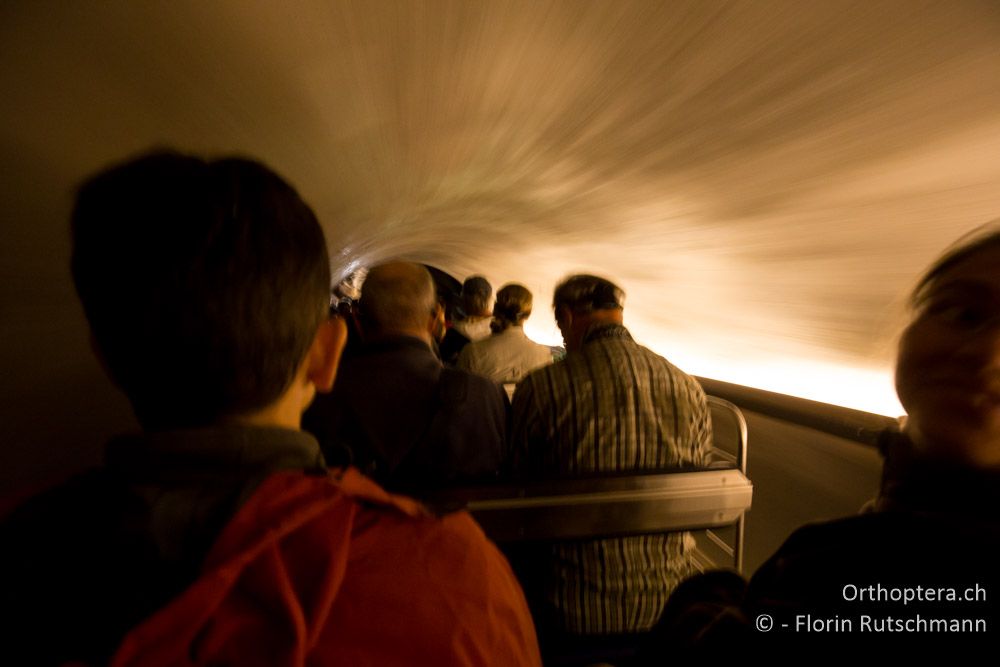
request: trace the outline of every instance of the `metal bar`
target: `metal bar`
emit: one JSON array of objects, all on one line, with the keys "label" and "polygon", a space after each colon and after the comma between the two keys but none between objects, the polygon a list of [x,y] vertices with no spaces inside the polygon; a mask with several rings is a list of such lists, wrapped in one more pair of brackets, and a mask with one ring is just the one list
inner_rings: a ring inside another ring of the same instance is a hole
[{"label": "metal bar", "polygon": [[[730,412],[737,424],[738,431],[737,462],[740,470],[745,477],[747,471],[748,451],[748,425],[741,409],[729,400],[711,394],[706,396],[709,403],[723,408]],[[744,556],[743,552],[745,523],[745,512],[742,512],[736,521],[734,543],[731,549],[711,531],[706,531],[708,536],[715,541],[729,555],[733,557],[735,569],[742,574]]]},{"label": "metal bar", "polygon": [[746,475],[747,469],[748,447],[748,427],[747,422],[740,408],[729,400],[713,395],[706,395],[707,402],[721,407],[729,411],[733,418],[736,420],[739,434],[736,460],[741,472]]},{"label": "metal bar", "polygon": [[706,393],[732,402],[744,410],[748,410],[868,445],[877,445],[880,432],[898,425],[898,420],[885,416],[734,384],[697,377]]},{"label": "metal bar", "polygon": [[732,558],[735,558],[735,554],[734,547],[728,544],[712,530],[706,528],[705,533],[707,538],[726,554]]},{"label": "metal bar", "polygon": [[734,539],[735,567],[736,571],[742,575],[743,569],[744,555],[743,551],[745,522],[745,511],[738,518],[736,526],[736,534]]},{"label": "metal bar", "polygon": [[[645,489],[614,491],[601,491],[585,493],[474,500],[468,502],[467,509],[472,512],[479,511],[595,504],[604,504],[643,501],[662,501],[674,499],[729,497],[742,496],[751,486],[745,479],[733,480],[728,477],[719,477],[715,471],[708,471],[714,477],[721,481],[715,484],[675,486],[673,488]],[[705,473],[686,473],[696,475]]]}]

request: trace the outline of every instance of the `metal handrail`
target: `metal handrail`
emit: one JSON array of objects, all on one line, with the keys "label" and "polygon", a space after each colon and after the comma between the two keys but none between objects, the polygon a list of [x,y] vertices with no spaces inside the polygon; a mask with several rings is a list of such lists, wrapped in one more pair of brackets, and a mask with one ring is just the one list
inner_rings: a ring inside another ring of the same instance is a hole
[{"label": "metal handrail", "polygon": [[[748,424],[740,408],[730,401],[713,395],[706,395],[707,404],[719,407],[729,412],[736,420],[738,432],[737,464],[742,474],[746,476],[747,472],[748,452]],[[743,547],[745,539],[745,512],[740,514],[735,527],[734,544],[732,548],[732,553],[735,569],[742,574],[744,560]],[[710,530],[706,532],[712,541],[721,542],[720,538]]]},{"label": "metal handrail", "polygon": [[900,421],[886,416],[754,388],[696,376],[706,393],[729,400],[746,410],[871,446],[878,446],[881,433],[887,429],[898,428]]},{"label": "metal handrail", "polygon": [[747,471],[748,447],[748,425],[744,415],[739,407],[730,401],[713,395],[707,395],[706,398],[709,405],[714,405],[722,408],[728,410],[736,421],[739,433],[737,453],[736,457],[740,471],[745,475]]}]

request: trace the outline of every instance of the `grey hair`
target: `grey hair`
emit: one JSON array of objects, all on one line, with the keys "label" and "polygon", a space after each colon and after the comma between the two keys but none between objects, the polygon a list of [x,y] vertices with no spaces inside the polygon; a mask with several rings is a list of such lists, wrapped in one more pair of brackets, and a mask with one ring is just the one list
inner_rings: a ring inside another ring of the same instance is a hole
[{"label": "grey hair", "polygon": [[362,286],[359,310],[364,323],[369,327],[379,331],[392,330],[402,328],[425,327],[429,317],[437,305],[434,283],[430,272],[419,264],[404,262],[390,262],[371,268]]}]

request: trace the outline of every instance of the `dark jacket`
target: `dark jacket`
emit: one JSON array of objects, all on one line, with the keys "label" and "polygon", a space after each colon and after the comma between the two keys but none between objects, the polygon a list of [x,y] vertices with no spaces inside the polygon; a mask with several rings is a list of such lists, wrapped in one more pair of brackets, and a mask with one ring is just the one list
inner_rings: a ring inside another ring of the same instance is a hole
[{"label": "dark jacket", "polygon": [[0,525],[0,622],[3,632],[0,663],[14,665],[51,665],[74,659],[94,664],[105,664],[127,631],[182,591],[198,577],[203,560],[223,527],[266,477],[279,470],[307,470],[325,474],[324,463],[316,441],[306,433],[286,429],[226,427],[117,438],[107,445],[105,467],[76,477],[16,508]]},{"label": "dark jacket", "polygon": [[745,586],[738,577],[715,574],[698,576],[681,585],[670,601],[652,640],[652,656],[663,655],[663,650],[713,653],[715,657],[736,657],[749,649],[829,649],[839,653],[863,647],[900,650],[907,654],[925,647],[995,645],[1000,636],[1000,567],[996,564],[1000,546],[1000,474],[996,472],[958,467],[918,457],[904,436],[890,433],[882,439],[886,459],[881,492],[874,512],[811,525],[796,530]]},{"label": "dark jacket", "polygon": [[444,366],[425,342],[412,337],[398,337],[367,345],[357,355],[343,362],[331,394],[319,396],[304,417],[303,427],[317,436],[330,464],[350,462],[390,490],[412,493],[459,481],[470,481],[495,477],[506,455],[507,398],[500,386],[484,378]]},{"label": "dark jacket", "polygon": [[464,347],[470,343],[470,339],[453,327],[448,329],[439,346],[438,354],[445,364],[452,366],[456,364],[459,356]]}]

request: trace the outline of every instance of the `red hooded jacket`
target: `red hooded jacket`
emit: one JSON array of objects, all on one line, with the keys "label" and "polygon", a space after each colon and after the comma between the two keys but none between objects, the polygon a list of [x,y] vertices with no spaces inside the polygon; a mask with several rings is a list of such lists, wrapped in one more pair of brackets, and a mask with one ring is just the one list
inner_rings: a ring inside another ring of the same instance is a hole
[{"label": "red hooded jacket", "polygon": [[462,665],[541,665],[536,637],[524,596],[506,561],[466,512],[435,518],[412,499],[391,495],[353,469],[324,476],[293,472],[276,473],[267,479],[227,525],[205,560],[202,575],[190,588],[127,635],[111,664],[117,667],[183,665]]}]

